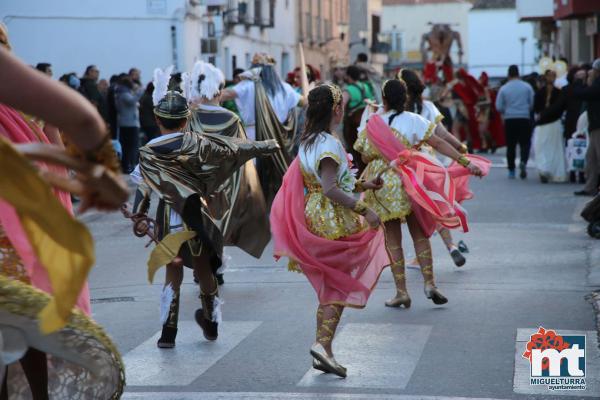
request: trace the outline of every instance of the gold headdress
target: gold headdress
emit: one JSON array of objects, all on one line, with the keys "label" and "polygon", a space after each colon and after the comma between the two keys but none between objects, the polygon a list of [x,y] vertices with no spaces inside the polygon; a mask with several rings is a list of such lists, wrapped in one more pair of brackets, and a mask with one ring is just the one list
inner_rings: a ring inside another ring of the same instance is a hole
[{"label": "gold headdress", "polygon": [[342,99],[342,93],[340,88],[336,85],[331,83],[324,84],[330,91],[332,95],[333,101],[333,107],[335,107],[341,103]]},{"label": "gold headdress", "polygon": [[266,53],[255,53],[252,59],[252,64],[255,65],[275,65],[276,63],[275,59],[270,55]]}]

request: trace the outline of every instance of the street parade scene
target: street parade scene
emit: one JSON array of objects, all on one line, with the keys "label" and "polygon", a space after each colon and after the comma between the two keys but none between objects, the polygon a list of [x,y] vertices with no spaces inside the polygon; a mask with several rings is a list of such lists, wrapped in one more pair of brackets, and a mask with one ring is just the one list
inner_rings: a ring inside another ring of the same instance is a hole
[{"label": "street parade scene", "polygon": [[200,399],[417,400],[600,399],[600,0],[1,0],[0,11],[0,400],[183,400]]}]

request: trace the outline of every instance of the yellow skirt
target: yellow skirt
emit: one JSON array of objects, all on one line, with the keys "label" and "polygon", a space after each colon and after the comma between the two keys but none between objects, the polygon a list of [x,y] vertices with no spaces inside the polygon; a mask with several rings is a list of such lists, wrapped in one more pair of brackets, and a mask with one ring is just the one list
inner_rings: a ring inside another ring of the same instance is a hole
[{"label": "yellow skirt", "polygon": [[[400,178],[393,170],[389,169],[381,175],[384,182],[383,188],[375,191],[371,190],[365,191],[364,198],[365,203],[375,211],[383,222],[395,219],[403,219],[411,213],[411,203]],[[363,173],[363,179],[368,180],[374,179],[389,166],[382,158],[377,158],[370,161]]]},{"label": "yellow skirt", "polygon": [[310,231],[315,234],[326,239],[335,240],[362,231],[365,227],[361,220],[360,216],[350,209],[333,202],[319,191],[311,191],[305,197],[305,214],[307,225]]}]

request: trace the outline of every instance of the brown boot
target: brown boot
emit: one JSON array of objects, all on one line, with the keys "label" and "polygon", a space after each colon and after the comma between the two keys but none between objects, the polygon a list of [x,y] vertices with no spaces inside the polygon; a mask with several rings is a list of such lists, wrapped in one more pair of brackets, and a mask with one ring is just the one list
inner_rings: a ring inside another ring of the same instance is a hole
[{"label": "brown boot", "polygon": [[202,328],[204,336],[207,340],[212,341],[216,340],[218,336],[218,326],[220,318],[220,306],[221,302],[218,296],[218,289],[211,294],[200,294],[200,298],[203,306],[195,312],[195,319],[199,326]]}]

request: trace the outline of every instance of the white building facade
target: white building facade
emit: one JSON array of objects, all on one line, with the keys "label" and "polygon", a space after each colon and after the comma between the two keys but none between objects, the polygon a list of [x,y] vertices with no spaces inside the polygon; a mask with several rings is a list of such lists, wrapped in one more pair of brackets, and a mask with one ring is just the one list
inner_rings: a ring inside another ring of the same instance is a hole
[{"label": "white building facade", "polygon": [[534,24],[529,22],[519,22],[518,11],[514,8],[473,8],[468,15],[468,37],[469,49],[468,62],[469,72],[477,77],[481,72],[486,71],[490,77],[506,77],[508,66],[512,64],[518,65],[522,74],[537,72],[537,61],[539,57],[539,52],[534,34]]},{"label": "white building facade", "polygon": [[251,1],[229,0],[208,0],[204,3],[208,6],[203,21],[203,35],[207,44],[203,47],[202,58],[206,61],[210,61],[222,69],[227,79],[231,79],[234,69],[238,68],[247,69],[250,65],[253,54],[259,52],[264,52],[273,56],[276,60],[278,73],[283,77],[296,66],[298,36],[297,7],[298,0],[257,0]]},{"label": "white building facade", "polygon": [[[388,68],[393,70],[402,66],[410,66],[416,68],[422,68],[422,60],[420,48],[422,36],[431,30],[431,23],[449,24],[452,30],[460,32],[463,49],[463,64],[467,61],[470,50],[468,40],[468,12],[472,5],[469,1],[463,0],[383,0],[382,19],[382,26],[381,31],[389,37],[390,48]],[[458,47],[454,42],[450,54],[456,66],[459,62]]]},{"label": "white building facade", "polygon": [[80,76],[88,64],[98,65],[102,79],[121,72],[126,72],[132,67],[140,68],[143,82],[151,80],[154,67],[174,64],[179,71],[187,69],[200,57],[201,43],[201,7],[194,0],[105,0],[101,1],[79,0],[46,1],[42,0],[2,0],[0,4],[0,19],[8,28],[11,42],[15,53],[26,62],[32,65],[42,62],[51,62],[56,76],[69,72],[75,72]]}]

